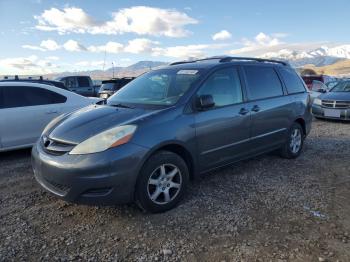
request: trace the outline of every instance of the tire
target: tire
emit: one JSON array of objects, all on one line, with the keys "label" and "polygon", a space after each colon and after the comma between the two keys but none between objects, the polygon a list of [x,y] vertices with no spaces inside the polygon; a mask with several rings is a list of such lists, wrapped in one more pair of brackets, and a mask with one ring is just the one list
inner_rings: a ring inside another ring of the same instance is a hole
[{"label": "tire", "polygon": [[289,159],[293,159],[298,157],[300,154],[302,150],[304,142],[305,136],[303,129],[300,124],[295,122],[291,127],[288,132],[287,140],[286,141],[282,148],[280,149],[280,153],[281,157]]},{"label": "tire", "polygon": [[140,208],[147,212],[156,213],[164,212],[173,208],[183,199],[189,182],[189,173],[188,168],[184,160],[177,154],[167,151],[159,151],[150,157],[144,165],[140,173],[137,181],[135,194],[136,201]]}]

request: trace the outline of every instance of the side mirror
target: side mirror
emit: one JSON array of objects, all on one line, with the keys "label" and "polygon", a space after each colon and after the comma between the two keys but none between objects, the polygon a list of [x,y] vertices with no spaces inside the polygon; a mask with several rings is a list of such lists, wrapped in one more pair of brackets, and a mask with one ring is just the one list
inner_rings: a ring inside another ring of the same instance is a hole
[{"label": "side mirror", "polygon": [[326,89],[320,88],[322,89],[318,89],[318,92],[322,93],[326,93],[328,91]]},{"label": "side mirror", "polygon": [[197,103],[197,107],[201,109],[206,109],[214,107],[215,103],[213,99],[213,96],[211,95],[202,95],[198,97]]}]

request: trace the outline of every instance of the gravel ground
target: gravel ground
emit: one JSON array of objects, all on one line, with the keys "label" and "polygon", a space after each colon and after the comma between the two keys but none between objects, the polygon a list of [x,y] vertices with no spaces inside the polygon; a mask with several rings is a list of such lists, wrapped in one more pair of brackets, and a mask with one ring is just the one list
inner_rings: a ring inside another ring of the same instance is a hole
[{"label": "gravel ground", "polygon": [[335,122],[315,121],[311,133],[306,142],[303,154],[297,160],[284,160],[273,154],[261,156],[206,175],[199,181],[192,184],[185,200],[178,208],[162,214],[144,214],[133,205],[110,207],[98,207],[80,206],[63,202],[43,191],[34,180],[30,164],[30,154],[29,150],[0,154],[0,261],[76,260],[139,261],[337,261],[350,261],[350,124]]}]

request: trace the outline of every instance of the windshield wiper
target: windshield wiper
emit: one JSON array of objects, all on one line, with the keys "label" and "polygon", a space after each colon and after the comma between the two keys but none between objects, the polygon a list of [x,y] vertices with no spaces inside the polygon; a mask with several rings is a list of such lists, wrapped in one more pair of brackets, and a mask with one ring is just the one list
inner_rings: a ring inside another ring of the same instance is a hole
[{"label": "windshield wiper", "polygon": [[110,104],[108,105],[116,107],[125,108],[134,109],[134,107],[124,104],[120,103],[116,103],[118,104]]}]

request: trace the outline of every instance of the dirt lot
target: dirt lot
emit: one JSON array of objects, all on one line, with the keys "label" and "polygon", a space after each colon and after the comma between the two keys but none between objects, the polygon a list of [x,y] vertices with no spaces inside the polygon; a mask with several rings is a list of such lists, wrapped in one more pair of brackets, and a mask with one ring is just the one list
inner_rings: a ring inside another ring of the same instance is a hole
[{"label": "dirt lot", "polygon": [[350,124],[332,122],[314,121],[312,132],[308,138],[302,156],[296,160],[284,160],[273,154],[262,156],[204,176],[201,180],[191,185],[186,199],[179,207],[167,213],[153,215],[141,213],[134,205],[111,207],[91,207],[68,204],[53,197],[41,190],[35,181],[31,170],[29,150],[0,154],[0,261],[17,260],[57,260],[160,261],[164,260],[177,261],[350,261]]}]

